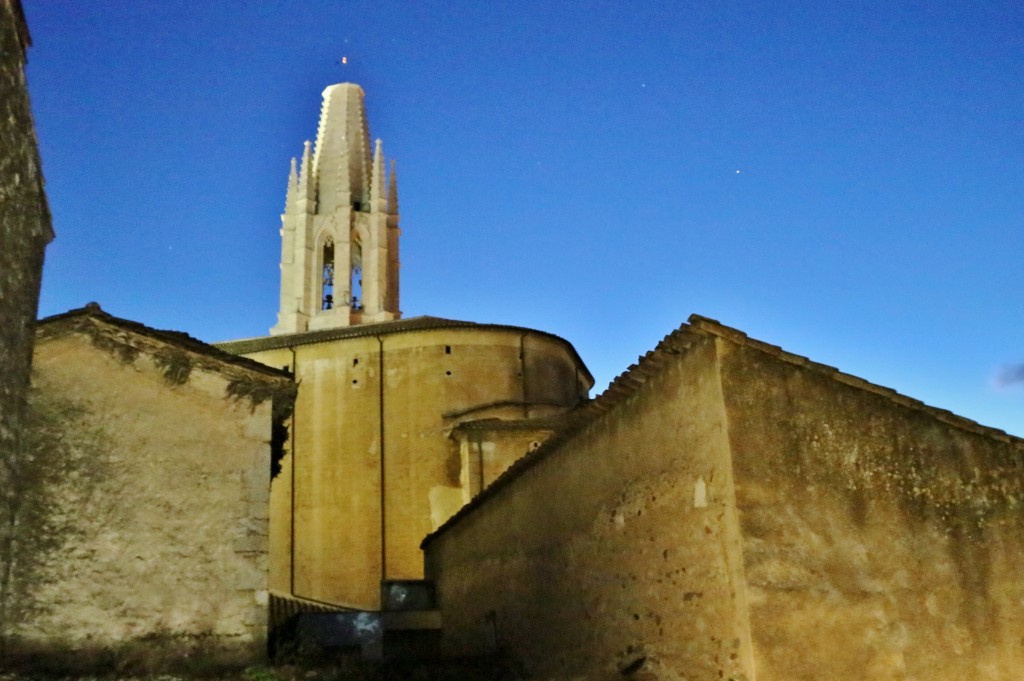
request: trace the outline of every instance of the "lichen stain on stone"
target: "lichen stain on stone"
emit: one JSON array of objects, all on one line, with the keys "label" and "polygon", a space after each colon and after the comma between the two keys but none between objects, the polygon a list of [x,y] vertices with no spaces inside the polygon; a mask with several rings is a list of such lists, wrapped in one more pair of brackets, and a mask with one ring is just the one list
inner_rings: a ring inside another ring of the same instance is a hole
[{"label": "lichen stain on stone", "polygon": [[[840,383],[824,373],[764,358],[764,353],[743,349],[730,352],[723,371],[751,609],[761,628],[761,670],[782,670],[796,679],[803,665],[828,664],[837,669],[858,669],[869,678],[886,678],[942,668],[941,656],[964,656],[963,669],[977,670],[981,642],[1004,638],[1017,628],[1003,621],[1006,599],[1021,599],[1018,571],[1024,532],[1018,513],[1024,499],[1024,450],[1019,443],[946,421],[879,393]],[[822,650],[835,648],[835,655],[814,662],[784,660],[783,647],[772,642],[797,639],[819,642]],[[841,632],[823,625],[830,620],[846,622]],[[1007,658],[996,665],[1005,670],[1012,666]],[[942,678],[957,676],[951,666]]]}]

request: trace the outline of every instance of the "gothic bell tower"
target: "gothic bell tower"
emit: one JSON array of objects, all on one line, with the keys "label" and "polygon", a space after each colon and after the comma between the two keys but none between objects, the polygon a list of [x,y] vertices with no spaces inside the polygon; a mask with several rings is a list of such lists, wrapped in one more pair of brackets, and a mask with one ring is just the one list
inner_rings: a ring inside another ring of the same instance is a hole
[{"label": "gothic bell tower", "polygon": [[269,332],[273,335],[285,334],[399,319],[399,222],[396,175],[393,160],[386,183],[382,142],[378,139],[371,154],[363,91],[356,83],[341,83],[325,88],[315,149],[307,140],[299,167],[292,158],[281,231],[282,240],[280,305],[277,323]]}]

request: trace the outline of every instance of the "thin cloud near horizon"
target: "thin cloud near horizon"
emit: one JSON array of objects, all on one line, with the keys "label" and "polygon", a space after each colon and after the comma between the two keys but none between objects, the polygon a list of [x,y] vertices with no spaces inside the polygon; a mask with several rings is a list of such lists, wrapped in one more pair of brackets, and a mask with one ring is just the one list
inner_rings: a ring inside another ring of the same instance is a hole
[{"label": "thin cloud near horizon", "polygon": [[998,388],[1006,388],[1017,384],[1024,383],[1024,364],[1014,364],[1000,367],[997,371],[993,379],[993,384]]}]

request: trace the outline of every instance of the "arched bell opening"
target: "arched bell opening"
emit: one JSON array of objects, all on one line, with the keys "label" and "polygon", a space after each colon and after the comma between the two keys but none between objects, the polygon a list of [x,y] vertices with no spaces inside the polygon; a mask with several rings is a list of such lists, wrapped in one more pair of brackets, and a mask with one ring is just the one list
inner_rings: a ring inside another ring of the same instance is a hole
[{"label": "arched bell opening", "polygon": [[321,303],[320,310],[326,310],[333,309],[335,304],[334,295],[335,253],[334,241],[329,236],[325,241],[321,249],[320,269],[321,275],[321,293],[320,297]]},{"label": "arched bell opening", "polygon": [[351,302],[351,308],[354,310],[361,310],[363,306],[362,289],[362,251],[360,242],[357,240],[353,240],[351,246],[350,280]]}]

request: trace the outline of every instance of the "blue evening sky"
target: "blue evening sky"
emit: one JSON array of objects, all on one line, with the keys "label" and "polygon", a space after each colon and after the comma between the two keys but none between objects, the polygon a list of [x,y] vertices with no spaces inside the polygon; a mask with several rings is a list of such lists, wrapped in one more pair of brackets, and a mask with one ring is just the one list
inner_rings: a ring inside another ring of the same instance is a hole
[{"label": "blue evening sky", "polygon": [[398,163],[402,228],[402,308],[405,316],[431,315],[549,330],[573,342],[598,379],[597,391],[695,311],[751,335],[984,423],[1024,436],[1024,388],[999,382],[999,374],[1024,362],[1024,87],[1024,2],[921,1],[483,2],[277,0],[89,2],[23,0],[34,42],[29,57],[29,81],[57,240],[48,249],[40,314],[50,315],[94,300],[116,315],[212,341],[264,335],[276,318],[280,222],[290,158],[315,136],[322,88],[340,81],[358,82],[366,91],[371,132]]}]

